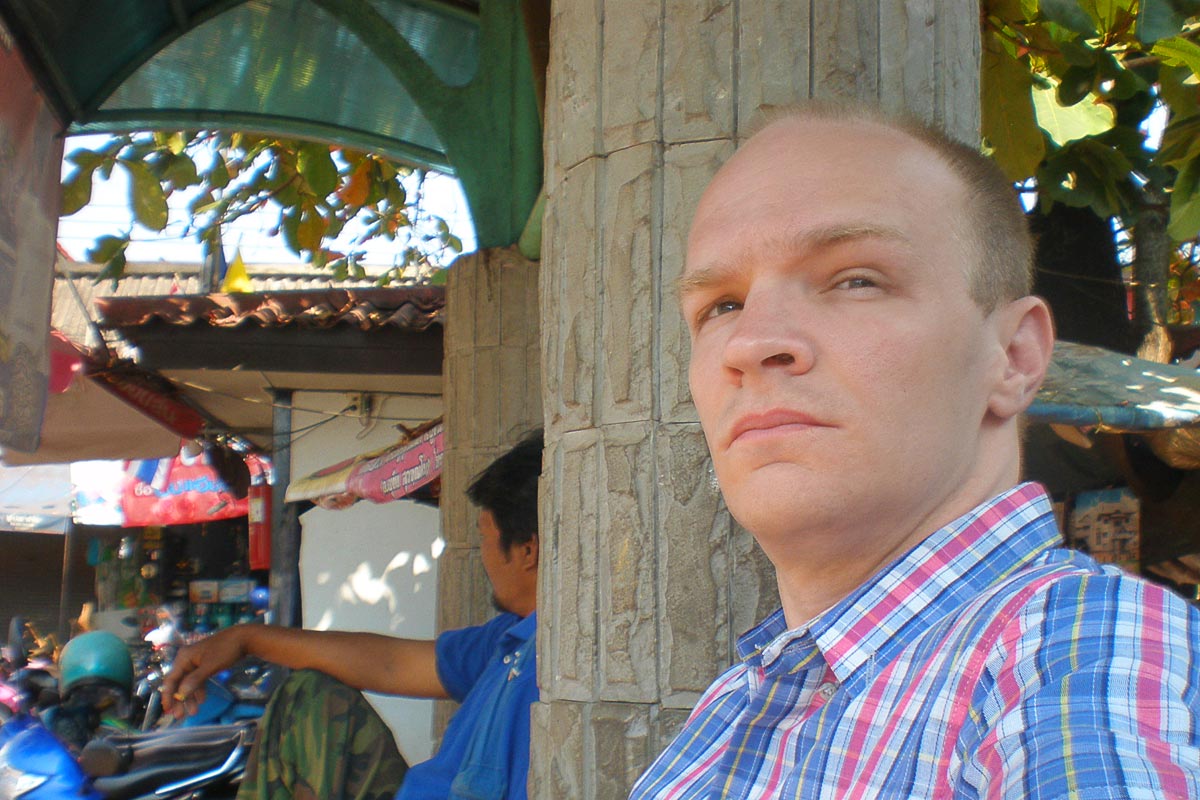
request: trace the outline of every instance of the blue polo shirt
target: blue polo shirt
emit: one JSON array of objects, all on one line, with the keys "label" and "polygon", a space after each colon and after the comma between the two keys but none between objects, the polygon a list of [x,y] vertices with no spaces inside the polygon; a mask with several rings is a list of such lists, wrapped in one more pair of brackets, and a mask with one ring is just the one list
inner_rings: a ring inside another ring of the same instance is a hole
[{"label": "blue polo shirt", "polygon": [[530,739],[530,705],[538,699],[535,663],[536,612],[523,619],[514,614],[505,613],[480,626],[444,632],[436,641],[438,676],[449,694],[463,704],[450,721],[438,751],[431,759],[410,767],[395,800],[525,800],[529,761]]}]

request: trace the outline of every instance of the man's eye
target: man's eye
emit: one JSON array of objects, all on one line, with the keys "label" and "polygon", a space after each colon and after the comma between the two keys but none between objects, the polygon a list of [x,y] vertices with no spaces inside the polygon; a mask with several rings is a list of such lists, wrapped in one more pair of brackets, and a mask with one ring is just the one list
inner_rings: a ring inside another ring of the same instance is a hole
[{"label": "man's eye", "polygon": [[844,279],[837,284],[837,288],[854,290],[861,289],[875,288],[878,284],[870,278],[861,276],[856,276]]},{"label": "man's eye", "polygon": [[735,301],[729,300],[723,300],[711,305],[703,315],[703,319],[710,319],[737,310],[741,309],[741,304]]}]

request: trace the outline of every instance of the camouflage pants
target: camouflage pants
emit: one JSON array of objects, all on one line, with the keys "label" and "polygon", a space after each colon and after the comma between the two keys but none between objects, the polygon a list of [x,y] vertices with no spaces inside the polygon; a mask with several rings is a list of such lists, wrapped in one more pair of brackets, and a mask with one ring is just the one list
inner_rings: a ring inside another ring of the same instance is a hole
[{"label": "camouflage pants", "polygon": [[239,800],[393,800],[408,767],[396,747],[390,730],[361,693],[322,673],[310,670],[294,671],[273,696],[259,724],[255,742],[238,796]]}]

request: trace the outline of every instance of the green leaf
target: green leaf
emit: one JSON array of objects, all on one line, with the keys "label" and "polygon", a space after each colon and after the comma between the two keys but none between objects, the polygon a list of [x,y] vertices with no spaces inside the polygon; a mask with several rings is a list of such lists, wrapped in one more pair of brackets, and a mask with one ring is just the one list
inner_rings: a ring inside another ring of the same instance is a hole
[{"label": "green leaf", "polygon": [[69,216],[79,211],[90,201],[92,192],[92,179],[95,168],[95,164],[90,168],[81,167],[72,174],[62,186],[61,201],[61,216]]},{"label": "green leaf", "polygon": [[169,182],[174,189],[183,189],[201,183],[197,171],[196,166],[192,158],[185,154],[170,155],[165,165],[161,176],[161,180]]},{"label": "green leaf", "polygon": [[285,245],[293,252],[299,255],[302,249],[299,243],[298,230],[301,220],[301,216],[298,209],[293,209],[283,214],[281,220],[281,230]]},{"label": "green leaf", "polygon": [[1186,66],[1195,74],[1200,74],[1200,46],[1190,40],[1180,36],[1175,36],[1159,40],[1151,50],[1152,54],[1160,57],[1164,63],[1170,66]]},{"label": "green leaf", "polygon": [[993,37],[986,37],[984,44],[982,67],[982,132],[985,140],[992,150],[992,157],[1011,180],[1022,180],[1034,174],[1045,153],[1045,141],[1036,121],[1031,95],[1032,80],[1026,66],[1006,53]]},{"label": "green leaf", "polygon": [[1200,96],[1195,85],[1192,71],[1184,67],[1171,67],[1163,66],[1160,71],[1159,93],[1162,100],[1170,109],[1173,118],[1185,118],[1194,116],[1200,113]]},{"label": "green leaf", "polygon": [[96,263],[105,263],[104,267],[94,280],[98,283],[106,279],[111,279],[115,288],[118,280],[123,276],[124,270],[127,264],[127,259],[124,250],[123,250],[105,262],[93,262]]},{"label": "green leaf", "polygon": [[1097,72],[1095,68],[1076,67],[1074,66],[1067,69],[1063,75],[1057,87],[1056,95],[1057,101],[1061,106],[1068,107],[1080,102],[1091,93],[1096,82]]},{"label": "green leaf", "polygon": [[1097,33],[1094,22],[1080,6],[1077,0],[1041,0],[1040,8],[1044,16],[1053,22],[1078,33],[1093,35]]},{"label": "green leaf", "polygon": [[1073,39],[1058,42],[1059,51],[1070,66],[1091,67],[1096,67],[1099,51],[1087,45],[1083,37],[1077,37]]},{"label": "green leaf", "polygon": [[1156,157],[1157,162],[1181,169],[1200,155],[1200,116],[1193,116],[1189,118],[1174,118],[1164,131],[1163,139]]},{"label": "green leaf", "polygon": [[1102,102],[1093,94],[1086,95],[1084,101],[1065,107],[1056,102],[1054,89],[1043,89],[1035,87],[1032,92],[1033,104],[1038,125],[1059,145],[1082,138],[1099,134],[1111,129],[1115,121],[1115,113],[1110,106]]},{"label": "green leaf", "polygon": [[319,197],[326,197],[334,192],[338,185],[338,169],[331,156],[328,146],[315,143],[306,143],[300,147],[297,160],[297,169],[307,182],[313,193]]},{"label": "green leaf", "polygon": [[167,138],[166,145],[170,153],[177,156],[183,153],[187,142],[187,138],[183,132],[173,132]]},{"label": "green leaf", "polygon": [[119,253],[123,253],[129,245],[130,241],[128,236],[117,236],[107,235],[98,238],[93,247],[85,252],[86,259],[92,263],[106,263]]},{"label": "green leaf", "polygon": [[216,153],[214,163],[206,175],[205,178],[211,187],[217,189],[224,189],[230,183],[230,175],[226,161],[220,153]]},{"label": "green leaf", "polygon": [[327,221],[314,209],[306,209],[302,215],[296,231],[296,239],[300,249],[311,251],[319,249],[321,242],[328,227]]},{"label": "green leaf", "polygon": [[1137,24],[1137,38],[1144,43],[1150,44],[1179,34],[1190,13],[1185,6],[1190,5],[1179,0],[1141,0]]},{"label": "green leaf", "polygon": [[1170,219],[1167,230],[1172,239],[1178,242],[1188,241],[1200,234],[1200,157],[1191,161],[1178,176],[1172,189],[1170,201]]},{"label": "green leaf", "polygon": [[71,163],[81,168],[94,170],[106,157],[104,153],[96,152],[81,148],[70,153],[66,158]]},{"label": "green leaf", "polygon": [[165,228],[168,217],[168,209],[165,194],[161,185],[144,163],[121,159],[120,162],[130,175],[130,205],[134,212],[135,219],[143,226],[154,231],[160,231]]}]

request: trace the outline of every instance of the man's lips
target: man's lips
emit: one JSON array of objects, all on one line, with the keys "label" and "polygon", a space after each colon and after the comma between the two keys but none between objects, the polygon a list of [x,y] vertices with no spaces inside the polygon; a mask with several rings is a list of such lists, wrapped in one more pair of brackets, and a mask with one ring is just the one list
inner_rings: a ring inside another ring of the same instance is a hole
[{"label": "man's lips", "polygon": [[765,412],[748,414],[738,418],[730,430],[727,443],[732,444],[740,440],[748,440],[765,436],[796,431],[800,429],[823,427],[831,427],[830,425],[802,412],[784,409],[776,409]]}]

